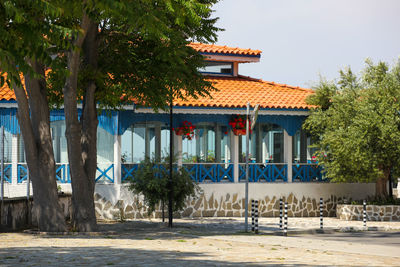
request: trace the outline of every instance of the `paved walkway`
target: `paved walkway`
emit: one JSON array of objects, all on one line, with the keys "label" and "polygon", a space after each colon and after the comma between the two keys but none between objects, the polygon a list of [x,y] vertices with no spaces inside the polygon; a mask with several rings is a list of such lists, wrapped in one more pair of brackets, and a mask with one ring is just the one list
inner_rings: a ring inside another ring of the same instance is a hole
[{"label": "paved walkway", "polygon": [[[244,219],[212,218],[208,219],[183,219],[175,220],[175,226],[172,230],[157,220],[144,220],[121,223],[101,223],[100,228],[102,232],[98,235],[89,236],[85,235],[36,235],[24,233],[0,233],[0,266],[112,266],[266,266],[333,266],[400,266],[400,247],[395,243],[388,245],[354,242],[346,240],[337,240],[315,239],[306,234],[297,234],[290,232],[288,237],[273,235],[277,230],[277,219],[261,218],[260,224],[262,235],[256,235],[242,232]],[[304,230],[317,229],[319,225],[319,218],[300,219],[289,219],[289,229]],[[326,226],[331,228],[354,227],[362,226],[362,222],[344,222],[328,217],[325,221]],[[396,234],[395,230],[400,230],[400,222],[391,223],[387,222],[373,223],[369,225],[388,230],[388,234]]]}]

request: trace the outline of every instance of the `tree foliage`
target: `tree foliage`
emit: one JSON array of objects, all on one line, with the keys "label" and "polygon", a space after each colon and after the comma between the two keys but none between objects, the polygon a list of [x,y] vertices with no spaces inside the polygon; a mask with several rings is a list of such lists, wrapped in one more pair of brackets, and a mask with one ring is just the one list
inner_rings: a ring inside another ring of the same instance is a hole
[{"label": "tree foliage", "polygon": [[[136,194],[141,194],[144,198],[144,202],[148,209],[148,214],[154,212],[158,204],[163,203],[168,203],[168,196],[169,192],[168,183],[170,173],[169,164],[169,157],[163,157],[160,163],[153,158],[146,157],[140,164],[138,169],[135,173],[135,178],[130,181],[129,190]],[[189,197],[196,197],[200,191],[199,186],[191,179],[190,174],[183,167],[175,168],[175,166],[172,173],[173,185],[173,210],[174,212],[182,210],[185,206],[185,200]]]},{"label": "tree foliage", "polygon": [[309,104],[316,105],[307,119],[303,127],[314,136],[318,150],[317,155],[319,163],[323,166],[327,176],[337,182],[377,182],[377,196],[387,196],[386,185],[390,170],[400,167],[400,61],[390,68],[386,63],[380,62],[375,64],[370,60],[366,60],[366,65],[359,78],[349,69],[340,71],[340,78],[335,82],[321,81],[316,88],[316,93],[307,100]]},{"label": "tree foliage", "polygon": [[[28,156],[27,160],[30,170],[39,167],[50,170],[44,175],[37,172],[33,190],[36,197],[42,199],[42,203],[54,203],[54,199],[45,199],[50,191],[57,191],[54,183],[47,193],[38,195],[39,189],[45,187],[40,176],[46,176],[47,182],[54,178],[55,166],[49,124],[49,107],[64,105],[67,143],[73,194],[73,222],[79,231],[92,231],[96,229],[93,200],[94,182],[96,170],[96,153],[97,105],[110,108],[118,108],[133,101],[152,106],[155,110],[167,107],[172,98],[197,97],[207,95],[212,86],[196,71],[202,64],[202,57],[187,45],[189,40],[200,41],[215,41],[218,29],[214,25],[217,19],[211,17],[212,13],[211,6],[218,0],[195,0],[191,1],[171,0],[160,1],[156,0],[123,1],[103,0],[86,1],[40,0],[26,1],[18,0],[0,0],[1,37],[0,44],[0,74],[8,73],[0,80],[16,91],[19,110],[19,119]],[[44,154],[43,164],[35,162],[34,158]],[[82,103],[81,117],[78,116],[77,101]],[[22,87],[21,73],[25,78],[26,93]],[[45,71],[50,69],[50,73],[45,78]]]}]

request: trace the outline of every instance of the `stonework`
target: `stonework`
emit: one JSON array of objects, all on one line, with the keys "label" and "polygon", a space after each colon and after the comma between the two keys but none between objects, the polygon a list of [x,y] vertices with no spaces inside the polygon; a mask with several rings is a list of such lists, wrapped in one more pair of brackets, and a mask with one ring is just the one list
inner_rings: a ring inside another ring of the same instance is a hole
[{"label": "stonework", "polygon": [[[392,205],[381,206],[375,205],[367,205],[366,209],[367,217],[367,221],[400,221],[400,206]],[[337,205],[336,214],[338,219],[345,220],[354,220],[363,221],[363,205],[354,205],[343,204]]]},{"label": "stonework", "polygon": [[[29,207],[26,198],[13,198],[11,199],[5,199],[4,202],[3,209],[0,211],[2,215],[0,223],[1,228],[10,229],[15,230],[24,228],[28,225],[37,226],[37,212],[35,211],[32,198],[29,199]],[[71,218],[72,206],[71,195],[67,194],[59,194],[59,202],[66,220],[68,220]]]},{"label": "stonework", "polygon": [[[200,217],[245,217],[245,198],[239,198],[237,194],[226,193],[226,195],[216,199],[212,193],[208,198],[204,193],[195,199],[187,199],[184,210],[173,215],[178,218],[183,217],[189,218]],[[99,193],[95,193],[95,200],[96,216],[100,219],[130,219],[145,218],[149,217],[154,218],[160,218],[162,215],[161,205],[156,207],[156,211],[149,215],[143,203],[142,197],[138,196],[133,197],[133,201],[129,202],[120,200],[114,205]],[[319,199],[307,197],[297,198],[292,192],[282,200],[288,202],[288,217],[314,217],[319,216]],[[259,200],[259,217],[279,217],[279,196],[266,196]],[[332,195],[328,199],[324,199],[323,213],[325,217],[336,217],[336,204],[342,199]],[[251,212],[251,198],[249,201],[249,216]],[[165,214],[167,217],[167,210]]]}]

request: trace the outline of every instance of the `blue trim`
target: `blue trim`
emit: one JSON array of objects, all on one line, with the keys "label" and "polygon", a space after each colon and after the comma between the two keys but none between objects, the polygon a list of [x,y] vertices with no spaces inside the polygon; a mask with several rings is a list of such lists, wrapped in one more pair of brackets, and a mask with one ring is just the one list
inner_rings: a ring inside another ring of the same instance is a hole
[{"label": "blue trim", "polygon": [[[17,114],[17,108],[0,108],[0,125],[4,125],[5,130],[13,134],[20,134],[20,128],[18,123]],[[118,111],[103,111],[98,117],[99,122],[98,126],[102,128],[108,132],[113,135],[117,132],[118,122]],[[50,122],[61,121],[65,120],[64,110],[50,110]],[[81,117],[81,109],[78,109],[78,116]]]},{"label": "blue trim", "polygon": [[0,103],[17,103],[17,101],[15,100],[6,100],[2,99],[4,100],[0,100]]},{"label": "blue trim", "polygon": [[229,56],[242,57],[259,58],[261,57],[261,53],[260,55],[244,55],[240,54],[226,53],[218,53],[204,52],[200,52],[201,55],[216,55]]}]

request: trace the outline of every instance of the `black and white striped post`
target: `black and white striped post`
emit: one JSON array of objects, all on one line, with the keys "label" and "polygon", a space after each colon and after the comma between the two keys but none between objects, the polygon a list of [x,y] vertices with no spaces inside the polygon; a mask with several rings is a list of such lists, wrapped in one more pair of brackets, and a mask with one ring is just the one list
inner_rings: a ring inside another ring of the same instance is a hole
[{"label": "black and white striped post", "polygon": [[259,211],[258,204],[258,200],[255,200],[255,234],[258,234],[259,231],[257,230],[259,229],[258,224]]},{"label": "black and white striped post", "polygon": [[287,236],[287,232],[288,220],[288,204],[286,201],[284,205],[285,206],[284,215],[284,231],[283,229],[284,233],[283,231],[284,236]]},{"label": "black and white striped post", "polygon": [[251,203],[252,201],[252,206],[250,207],[252,207],[251,211],[252,221],[252,228],[251,228],[254,233],[255,229],[255,202],[252,198]]},{"label": "black and white striped post", "polygon": [[367,221],[366,206],[366,200],[363,200],[363,225],[365,229],[367,226]]},{"label": "black and white striped post", "polygon": [[323,198],[320,198],[320,229],[323,230]]},{"label": "black and white striped post", "polygon": [[281,197],[280,200],[280,207],[279,205],[280,213],[279,228],[281,231],[283,228],[283,201]]}]

